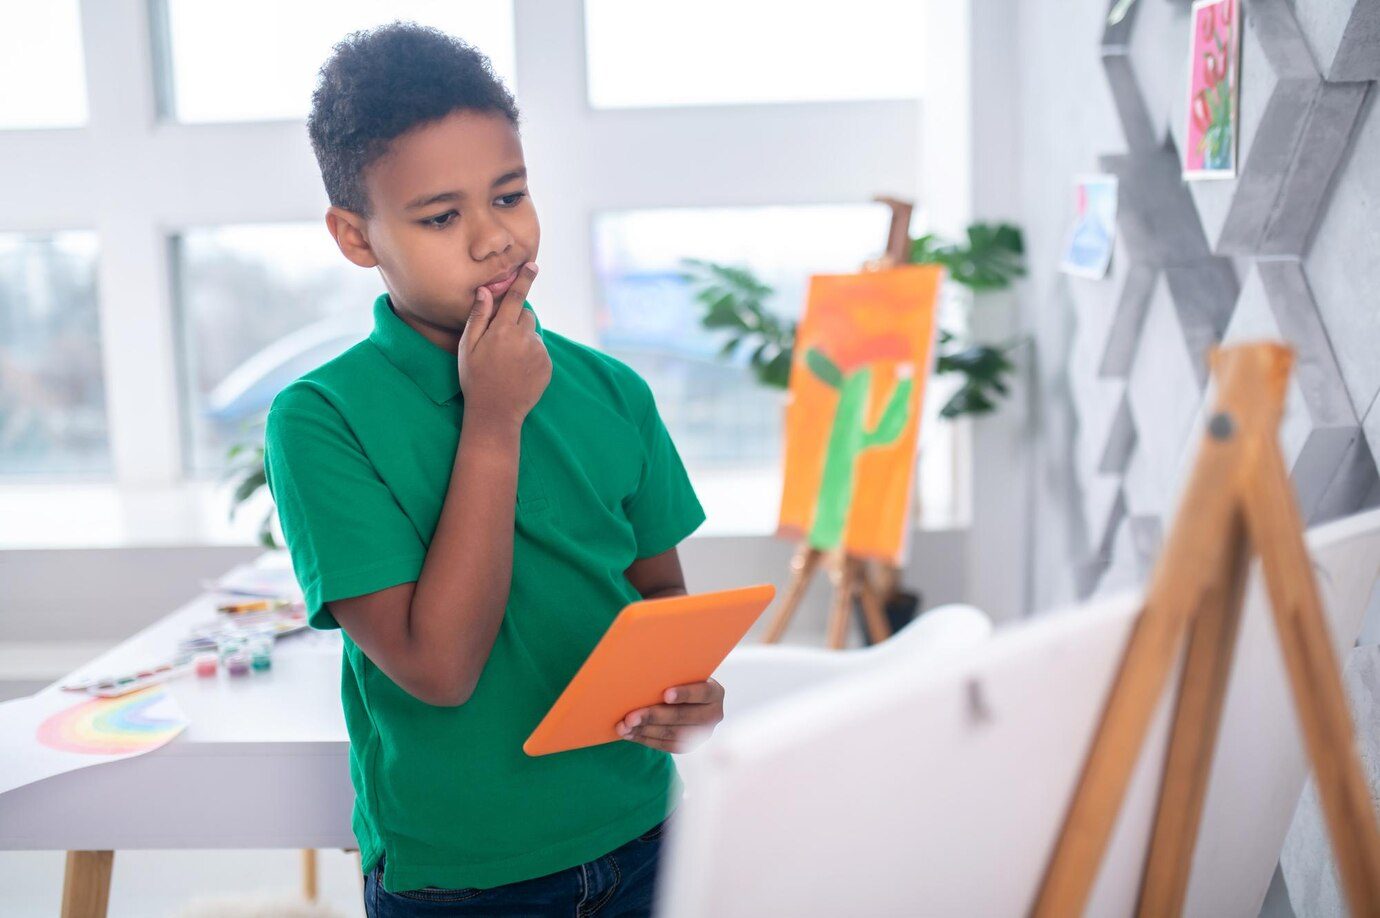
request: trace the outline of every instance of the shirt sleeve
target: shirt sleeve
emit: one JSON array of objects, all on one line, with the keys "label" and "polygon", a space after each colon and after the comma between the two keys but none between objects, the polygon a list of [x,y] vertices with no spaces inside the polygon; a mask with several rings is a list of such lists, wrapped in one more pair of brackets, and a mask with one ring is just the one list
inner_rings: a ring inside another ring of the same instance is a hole
[{"label": "shirt sleeve", "polygon": [[639,429],[643,449],[642,464],[638,487],[624,502],[624,510],[633,527],[637,544],[636,557],[641,560],[673,548],[702,524],[706,516],[691,483],[687,472],[670,435],[661,419],[649,386],[637,376],[636,390],[644,404]]},{"label": "shirt sleeve", "polygon": [[340,627],[324,603],[332,600],[370,593],[419,578],[427,550],[416,530],[343,421],[313,410],[273,407],[268,414],[265,431],[265,471],[296,577],[304,593],[309,625],[322,630]]}]

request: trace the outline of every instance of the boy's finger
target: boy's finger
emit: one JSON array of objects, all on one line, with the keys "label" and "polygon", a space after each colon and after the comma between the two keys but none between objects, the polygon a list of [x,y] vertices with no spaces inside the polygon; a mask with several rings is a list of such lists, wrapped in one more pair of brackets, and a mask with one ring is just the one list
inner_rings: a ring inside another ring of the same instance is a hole
[{"label": "boy's finger", "polygon": [[486,288],[480,287],[477,297],[477,303],[472,309],[461,336],[459,347],[467,351],[472,349],[487,329],[494,315],[494,310],[491,292]]},{"label": "boy's finger", "polygon": [[670,753],[681,753],[683,750],[679,743],[652,738],[636,737],[627,737],[629,741],[640,743],[649,747]]},{"label": "boy's finger", "polygon": [[717,700],[722,697],[722,687],[716,682],[711,680],[703,682],[686,684],[668,688],[663,697],[667,703],[707,703]]},{"label": "boy's finger", "polygon": [[648,725],[639,728],[634,732],[632,738],[639,740],[653,739],[669,742],[677,742],[681,737],[681,727],[673,726],[666,726]]},{"label": "boy's finger", "polygon": [[657,705],[631,712],[620,723],[631,728],[649,724],[670,725],[698,725],[706,722],[706,714],[712,710],[702,705],[686,704],[676,704],[674,705]]},{"label": "boy's finger", "polygon": [[537,272],[537,266],[531,262],[527,262],[519,268],[517,277],[505,294],[494,320],[516,324],[524,311],[522,307]]}]

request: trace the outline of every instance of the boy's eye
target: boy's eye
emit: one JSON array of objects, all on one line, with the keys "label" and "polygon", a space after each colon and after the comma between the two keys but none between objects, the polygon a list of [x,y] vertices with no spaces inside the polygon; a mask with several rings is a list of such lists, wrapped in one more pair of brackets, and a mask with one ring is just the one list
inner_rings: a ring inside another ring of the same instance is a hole
[{"label": "boy's eye", "polygon": [[[452,222],[451,218],[459,215],[456,211],[451,210],[442,214],[419,221],[425,226],[439,229],[446,227]],[[510,208],[516,206],[522,198],[526,196],[526,191],[512,193],[502,196],[497,199],[505,207]]]},{"label": "boy's eye", "polygon": [[452,210],[428,219],[421,221],[424,225],[436,228],[443,228],[451,222],[449,218],[457,215],[456,211]]}]

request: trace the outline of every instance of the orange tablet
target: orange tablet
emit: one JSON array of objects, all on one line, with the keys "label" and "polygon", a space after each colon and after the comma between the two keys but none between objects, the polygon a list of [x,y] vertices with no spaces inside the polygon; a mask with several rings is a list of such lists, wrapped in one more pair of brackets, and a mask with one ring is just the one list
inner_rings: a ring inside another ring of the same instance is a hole
[{"label": "orange tablet", "polygon": [[623,609],[523,746],[528,755],[535,756],[621,740],[615,726],[630,711],[664,702],[664,691],[675,685],[706,681],[770,603],[776,592],[772,585],[766,584],[733,589],[634,602]]}]

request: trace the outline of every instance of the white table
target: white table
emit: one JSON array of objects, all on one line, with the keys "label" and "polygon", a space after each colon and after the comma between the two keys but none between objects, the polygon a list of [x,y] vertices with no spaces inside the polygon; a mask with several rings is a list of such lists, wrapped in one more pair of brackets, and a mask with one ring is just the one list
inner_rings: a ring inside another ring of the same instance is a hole
[{"label": "white table", "polygon": [[[339,633],[307,630],[279,638],[270,671],[232,678],[222,671],[212,680],[189,673],[165,682],[189,721],[185,731],[160,749],[135,757],[67,772],[0,795],[0,850],[68,850],[63,915],[104,915],[113,852],[120,849],[205,848],[355,848],[350,822],[354,795],[349,776],[348,742],[339,695],[341,643]],[[215,604],[224,594],[203,594],[42,691],[61,692],[59,685],[75,679],[133,670],[171,658],[177,642],[195,625],[215,619]]]}]

